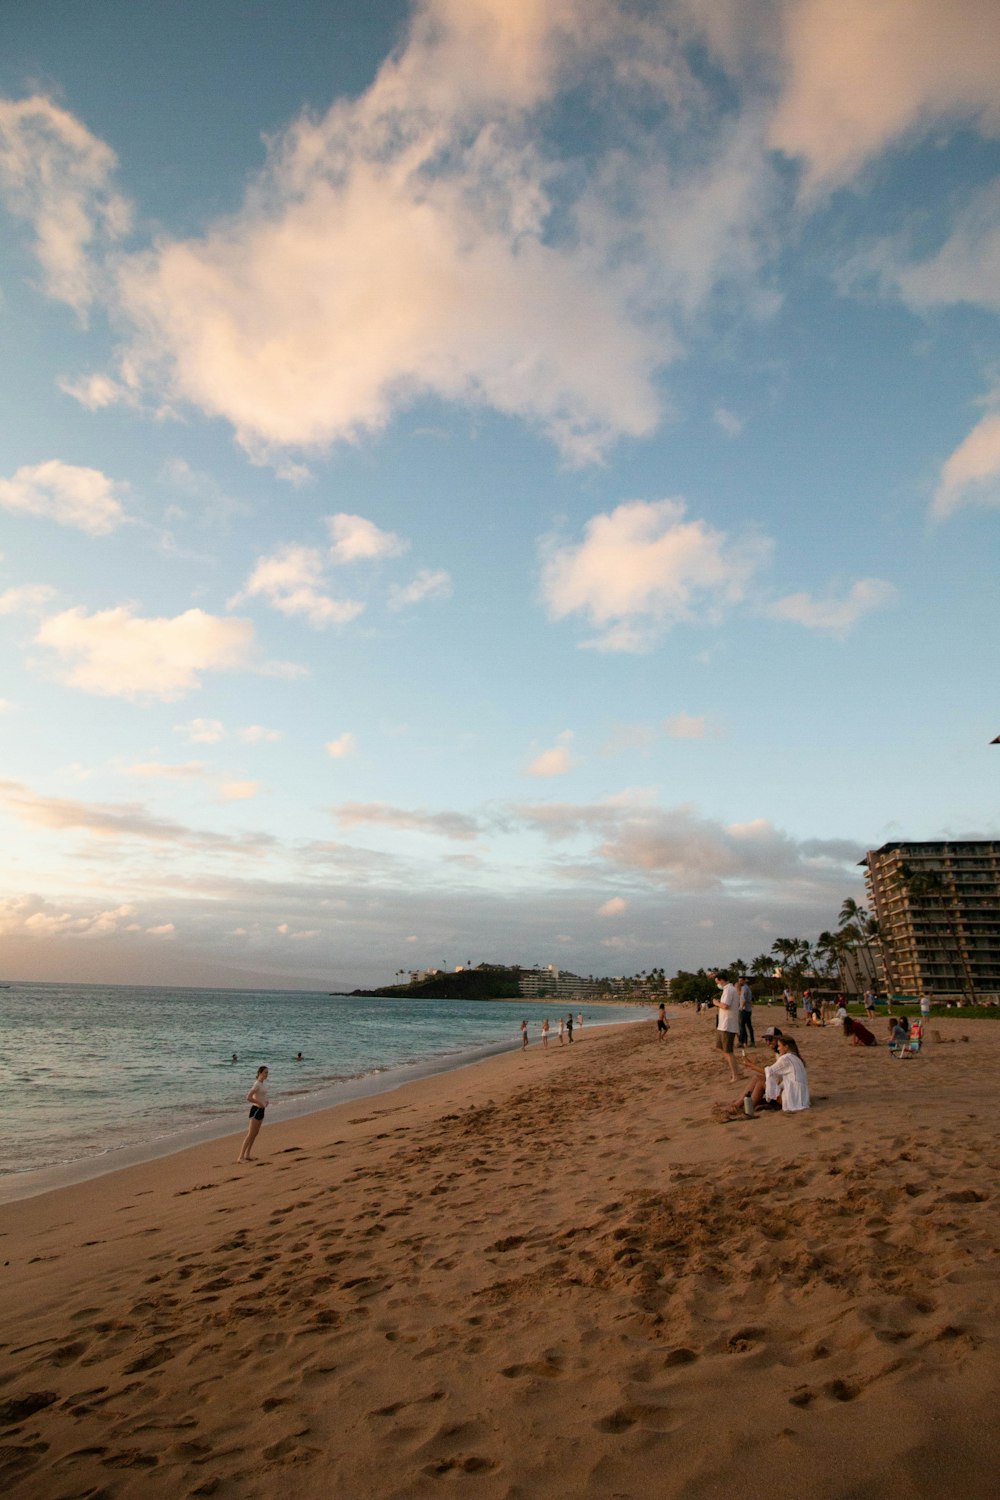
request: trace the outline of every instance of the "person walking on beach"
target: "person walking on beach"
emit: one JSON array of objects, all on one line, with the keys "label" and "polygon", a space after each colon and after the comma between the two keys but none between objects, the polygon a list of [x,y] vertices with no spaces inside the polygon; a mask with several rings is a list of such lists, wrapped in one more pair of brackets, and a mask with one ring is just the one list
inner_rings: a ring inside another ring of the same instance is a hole
[{"label": "person walking on beach", "polygon": [[666,1038],[669,1026],[666,1016],[665,1002],[661,1001],[659,1004],[657,1018],[657,1026],[658,1042],[662,1043]]},{"label": "person walking on beach", "polygon": [[525,1018],[521,1023],[520,1029],[522,1045],[522,1050],[526,1050],[529,1044],[528,1031],[528,1023]]},{"label": "person walking on beach", "polygon": [[266,1065],[257,1069],[257,1075],[246,1097],[246,1101],[250,1104],[249,1123],[246,1135],[242,1144],[238,1162],[249,1162],[252,1158],[252,1149],[262,1124],[269,1101],[269,1093],[267,1083],[269,1071]]},{"label": "person walking on beach", "polygon": [[734,1051],[739,1025],[739,997],[736,987],[727,979],[720,977],[717,981],[720,989],[716,1035],[716,1047],[723,1052],[729,1065],[731,1080],[735,1085],[741,1081],[735,1062]]},{"label": "person walking on beach", "polygon": [[573,1036],[574,1020],[572,1012],[567,1015],[566,1024],[568,1039],[568,1041],[571,1045],[573,1041]]},{"label": "person walking on beach", "polygon": [[739,1046],[745,1046],[749,1042],[749,1046],[756,1047],[752,1016],[753,995],[745,976],[739,983]]},{"label": "person walking on beach", "polygon": [[549,1037],[550,1025],[549,1019],[545,1018],[542,1023],[541,1030],[541,1037],[543,1049],[547,1050]]}]

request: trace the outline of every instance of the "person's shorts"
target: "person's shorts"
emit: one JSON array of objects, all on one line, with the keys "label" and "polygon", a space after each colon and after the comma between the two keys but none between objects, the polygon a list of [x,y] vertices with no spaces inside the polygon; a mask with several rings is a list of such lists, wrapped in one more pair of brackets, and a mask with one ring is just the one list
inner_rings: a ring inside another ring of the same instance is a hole
[{"label": "person's shorts", "polygon": [[666,1024],[663,1020],[658,1020],[657,1025],[658,1031],[665,1034],[668,1028]]},{"label": "person's shorts", "polygon": [[728,1054],[733,1053],[736,1040],[736,1032],[725,1030],[719,1030],[716,1034],[716,1048]]},{"label": "person's shorts", "polygon": [[265,1116],[265,1107],[253,1106],[249,1112],[249,1119],[259,1121],[263,1121]]}]

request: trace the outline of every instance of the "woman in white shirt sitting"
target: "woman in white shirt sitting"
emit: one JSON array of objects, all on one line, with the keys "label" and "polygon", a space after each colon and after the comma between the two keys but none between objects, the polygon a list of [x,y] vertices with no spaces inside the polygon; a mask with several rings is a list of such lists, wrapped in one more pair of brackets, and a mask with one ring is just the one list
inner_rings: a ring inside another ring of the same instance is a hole
[{"label": "woman in white shirt sitting", "polygon": [[[755,1107],[765,1101],[773,1106],[779,1101],[783,1112],[795,1112],[810,1108],[810,1095],[805,1065],[799,1054],[797,1044],[792,1038],[778,1037],[775,1041],[776,1058],[771,1065],[761,1068],[744,1058],[744,1066],[758,1076],[748,1093]],[[742,1099],[734,1104],[733,1109],[745,1108]]]}]

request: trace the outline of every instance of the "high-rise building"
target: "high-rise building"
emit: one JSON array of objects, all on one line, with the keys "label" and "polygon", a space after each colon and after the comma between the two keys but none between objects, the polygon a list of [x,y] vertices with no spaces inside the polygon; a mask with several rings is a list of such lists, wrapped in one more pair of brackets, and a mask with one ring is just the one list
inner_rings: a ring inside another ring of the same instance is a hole
[{"label": "high-rise building", "polygon": [[969,1002],[1000,998],[1000,841],[968,841],[887,843],[864,858],[869,905],[880,931],[876,947],[887,991]]}]

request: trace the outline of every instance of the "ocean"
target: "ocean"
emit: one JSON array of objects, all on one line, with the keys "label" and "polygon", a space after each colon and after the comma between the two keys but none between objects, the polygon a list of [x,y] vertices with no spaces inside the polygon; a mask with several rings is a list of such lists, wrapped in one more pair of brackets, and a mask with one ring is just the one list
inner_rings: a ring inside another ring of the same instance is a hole
[{"label": "ocean", "polygon": [[[398,1000],[303,992],[16,983],[0,989],[0,1074],[4,1087],[0,1179],[78,1164],[80,1178],[243,1128],[247,1111],[243,1100],[260,1064],[270,1067],[271,1120],[285,1119],[520,1045],[519,1024],[526,1015],[534,1045],[545,1013],[554,1022],[571,1008],[567,1000],[548,1010],[514,1001]],[[588,1025],[636,1021],[652,1013],[635,1007],[572,1006]]]}]

